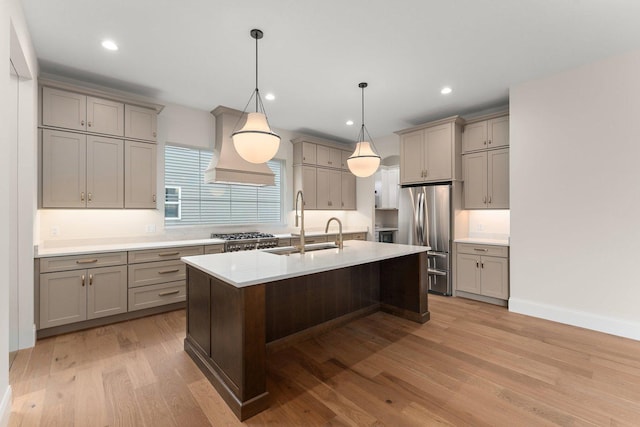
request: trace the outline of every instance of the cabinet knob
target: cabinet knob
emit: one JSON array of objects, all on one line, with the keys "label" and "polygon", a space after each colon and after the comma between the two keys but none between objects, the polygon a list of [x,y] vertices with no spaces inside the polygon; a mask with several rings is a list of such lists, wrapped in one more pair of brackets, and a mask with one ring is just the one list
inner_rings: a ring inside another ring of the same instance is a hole
[{"label": "cabinet knob", "polygon": [[85,121],[83,120],[81,120],[81,126],[85,126]]},{"label": "cabinet knob", "polygon": [[92,126],[92,122],[90,120],[88,123],[88,127],[91,127]]},{"label": "cabinet knob", "polygon": [[92,194],[90,191],[88,194],[88,201],[92,201]]},{"label": "cabinet knob", "polygon": [[85,193],[83,192],[81,192],[80,198],[81,196],[81,201],[85,201]]},{"label": "cabinet knob", "polygon": [[480,262],[476,261],[476,268],[479,268],[479,263]]},{"label": "cabinet knob", "polygon": [[81,284],[83,288],[85,285],[85,275],[83,275],[85,274],[81,275]]},{"label": "cabinet knob", "polygon": [[489,196],[488,201],[489,204],[493,203],[492,202],[492,198],[493,197]]},{"label": "cabinet knob", "polygon": [[491,144],[493,142],[490,140],[488,140],[488,144]]},{"label": "cabinet knob", "polygon": [[153,202],[156,202],[156,196],[154,193],[152,197]]},{"label": "cabinet knob", "polygon": [[91,274],[89,274],[89,286],[91,286],[93,281],[93,275]]},{"label": "cabinet knob", "polygon": [[156,138],[157,134],[154,130],[153,135],[154,138],[155,136]]}]

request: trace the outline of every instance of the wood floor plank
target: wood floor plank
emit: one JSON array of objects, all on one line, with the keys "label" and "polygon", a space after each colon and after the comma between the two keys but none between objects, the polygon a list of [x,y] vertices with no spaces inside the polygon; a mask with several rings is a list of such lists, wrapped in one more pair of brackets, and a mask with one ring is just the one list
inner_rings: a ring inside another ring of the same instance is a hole
[{"label": "wood floor plank", "polygon": [[423,325],[380,312],[353,321],[337,329],[269,353],[267,361],[267,381],[271,407],[241,424],[183,349],[185,314],[182,310],[40,340],[34,348],[19,352],[9,374],[14,396],[9,426],[230,426],[297,425],[350,426],[490,426],[600,425],[640,426],[640,342],[511,313],[504,308],[465,299],[429,295],[431,320]]}]

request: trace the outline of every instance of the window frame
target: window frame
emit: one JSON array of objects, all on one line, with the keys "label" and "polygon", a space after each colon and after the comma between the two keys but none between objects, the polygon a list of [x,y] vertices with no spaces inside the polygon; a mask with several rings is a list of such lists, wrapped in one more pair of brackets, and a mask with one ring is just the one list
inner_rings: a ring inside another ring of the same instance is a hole
[{"label": "window frame", "polygon": [[[164,185],[165,190],[164,207],[163,206],[164,217],[165,223],[167,220],[172,221],[180,221],[182,217],[182,201],[181,199],[182,187],[177,185]],[[172,205],[178,205],[178,217],[166,217],[166,208],[167,204]],[[178,200],[174,202],[175,201],[167,201],[166,189],[177,189]]]}]

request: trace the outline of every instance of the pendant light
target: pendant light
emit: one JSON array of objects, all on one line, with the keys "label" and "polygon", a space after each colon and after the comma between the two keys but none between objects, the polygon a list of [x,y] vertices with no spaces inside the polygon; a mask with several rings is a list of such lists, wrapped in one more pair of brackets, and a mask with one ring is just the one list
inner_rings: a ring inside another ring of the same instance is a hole
[{"label": "pendant light", "polygon": [[250,98],[236,127],[240,121],[245,115],[248,106],[255,97],[255,112],[248,113],[246,121],[242,128],[233,132],[232,137],[235,149],[242,158],[251,163],[264,163],[272,159],[278,151],[280,140],[280,136],[273,132],[270,127],[258,88],[258,40],[263,37],[263,32],[258,29],[252,29],[250,32],[251,37],[256,40],[256,82],[255,89]]},{"label": "pendant light", "polygon": [[[351,156],[347,160],[349,170],[355,175],[359,177],[368,177],[375,173],[380,163],[380,157],[374,150],[372,139],[367,130],[364,123],[364,89],[369,85],[364,82],[358,85],[362,90],[362,123],[360,131],[357,138],[357,142],[355,150]],[[365,141],[365,133],[368,137],[369,141]]]}]

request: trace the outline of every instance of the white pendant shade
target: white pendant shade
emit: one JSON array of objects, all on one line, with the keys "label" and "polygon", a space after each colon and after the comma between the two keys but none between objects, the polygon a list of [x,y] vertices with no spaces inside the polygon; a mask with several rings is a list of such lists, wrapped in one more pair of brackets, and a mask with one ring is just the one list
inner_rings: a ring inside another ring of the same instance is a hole
[{"label": "white pendant shade", "polygon": [[248,113],[248,117],[243,128],[233,133],[232,137],[235,149],[243,159],[251,163],[264,163],[272,159],[278,151],[280,140],[280,136],[271,131],[264,114],[256,112],[257,113]]},{"label": "white pendant shade", "polygon": [[367,177],[373,175],[376,171],[380,163],[380,156],[374,152],[370,145],[370,143],[366,141],[362,141],[357,143],[355,151],[347,160],[349,170],[355,175],[359,177]]}]

